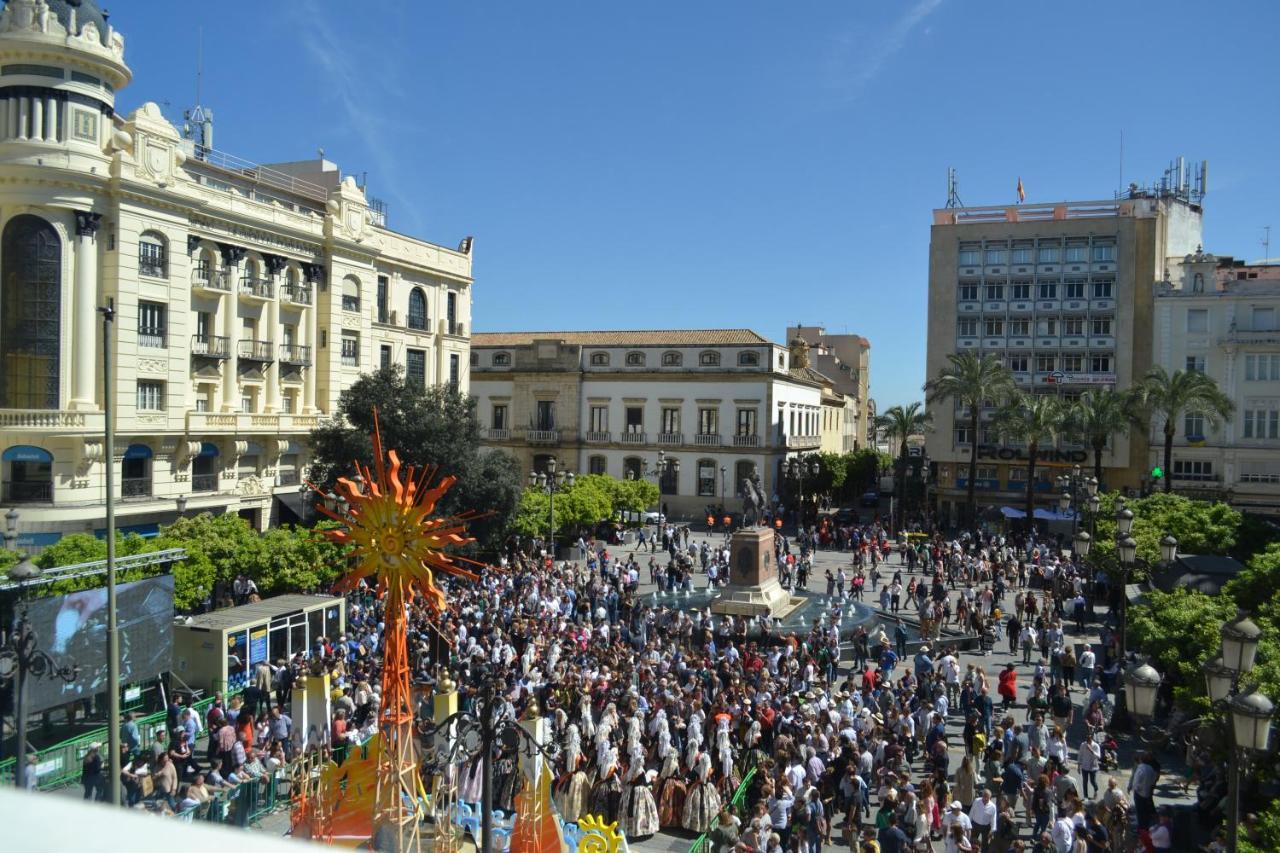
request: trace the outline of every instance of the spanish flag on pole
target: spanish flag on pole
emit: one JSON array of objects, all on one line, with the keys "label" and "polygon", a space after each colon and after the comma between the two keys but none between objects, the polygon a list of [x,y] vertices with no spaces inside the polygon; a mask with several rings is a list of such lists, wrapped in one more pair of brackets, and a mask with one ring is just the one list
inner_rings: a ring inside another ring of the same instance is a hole
[{"label": "spanish flag on pole", "polygon": [[1017,194],[1019,203],[1025,202],[1025,193],[1023,184],[1019,175],[1017,182]]}]

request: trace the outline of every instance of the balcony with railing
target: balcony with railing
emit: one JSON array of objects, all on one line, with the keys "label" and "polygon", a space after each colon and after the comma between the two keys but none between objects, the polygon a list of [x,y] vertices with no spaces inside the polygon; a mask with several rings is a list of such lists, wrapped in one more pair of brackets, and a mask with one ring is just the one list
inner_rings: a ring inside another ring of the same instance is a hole
[{"label": "balcony with railing", "polygon": [[817,435],[787,435],[785,438],[785,444],[788,449],[805,449],[819,447],[821,443],[821,437]]},{"label": "balcony with railing", "polygon": [[347,295],[342,295],[342,310],[349,312],[354,312],[358,313],[360,310],[360,305],[361,301],[359,296]]},{"label": "balcony with railing", "polygon": [[192,491],[205,493],[217,491],[218,475],[214,473],[212,474],[193,474],[191,478]]},{"label": "balcony with railing", "polygon": [[3,481],[3,500],[7,503],[51,503],[53,499],[53,481]]},{"label": "balcony with railing", "polygon": [[307,282],[298,283],[294,282],[286,282],[281,287],[281,294],[284,299],[295,304],[304,305],[311,305],[313,290],[311,284]]},{"label": "balcony with railing", "polygon": [[489,440],[504,441],[510,439],[510,430],[506,428],[489,428],[484,431],[484,437]]},{"label": "balcony with railing", "polygon": [[619,439],[620,443],[632,445],[642,445],[646,443],[646,433],[642,431],[627,431],[620,434]]},{"label": "balcony with railing", "polygon": [[1232,327],[1225,336],[1218,338],[1218,345],[1233,344],[1258,345],[1275,345],[1280,344],[1280,330],[1259,330],[1239,329]]},{"label": "balcony with railing", "polygon": [[679,445],[683,443],[683,434],[680,432],[663,432],[658,434],[657,443],[660,445]]},{"label": "balcony with railing", "polygon": [[530,444],[560,444],[560,431],[557,429],[531,429],[526,430],[526,441]]},{"label": "balcony with railing", "polygon": [[590,430],[585,433],[585,440],[590,443],[608,443],[611,439],[611,432],[607,430]]},{"label": "balcony with railing", "polygon": [[292,344],[281,344],[279,359],[283,364],[299,366],[309,366],[312,364],[311,347]]},{"label": "balcony with railing", "polygon": [[192,335],[191,355],[215,359],[224,359],[229,357],[230,353],[229,338],[225,336],[207,335],[198,335]]},{"label": "balcony with railing", "polygon": [[152,479],[148,477],[125,478],[121,479],[121,497],[126,500],[133,499],[144,499],[152,496]]},{"label": "balcony with railing", "polygon": [[269,363],[274,360],[274,346],[272,341],[246,339],[238,342],[238,357],[243,360]]},{"label": "balcony with railing", "polygon": [[277,470],[276,482],[277,486],[297,486],[300,480],[298,472],[295,468],[281,468]]},{"label": "balcony with railing", "polygon": [[274,291],[272,283],[269,279],[248,275],[241,278],[240,295],[259,299],[268,300],[273,298]]},{"label": "balcony with railing", "polygon": [[221,292],[230,292],[230,280],[225,272],[205,267],[197,267],[192,271],[191,282],[193,289],[197,289]]},{"label": "balcony with railing", "polygon": [[752,435],[737,435],[733,436],[733,447],[760,447],[760,435],[750,434]]},{"label": "balcony with railing", "polygon": [[723,443],[721,435],[717,433],[699,433],[694,436],[695,446],[704,447],[719,447]]}]

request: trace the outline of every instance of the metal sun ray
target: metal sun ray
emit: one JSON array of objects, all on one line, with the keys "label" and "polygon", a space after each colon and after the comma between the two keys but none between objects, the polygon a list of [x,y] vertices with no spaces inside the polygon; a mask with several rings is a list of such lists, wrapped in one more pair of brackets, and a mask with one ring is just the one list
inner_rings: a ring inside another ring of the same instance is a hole
[{"label": "metal sun ray", "polygon": [[[355,462],[360,480],[339,477],[334,490],[349,504],[345,515],[317,504],[316,510],[344,527],[322,532],[324,536],[337,544],[349,546],[354,566],[335,583],[335,591],[348,591],[357,587],[361,580],[376,579],[376,591],[380,596],[394,591],[399,597],[415,590],[437,614],[446,609],[445,595],[435,579],[438,572],[474,581],[479,577],[467,567],[483,565],[447,551],[474,541],[466,532],[468,523],[485,515],[472,511],[441,517],[432,517],[435,507],[457,480],[453,475],[438,477],[438,466],[404,466],[395,450],[384,452],[377,415],[374,411],[373,468]],[[307,483],[314,493],[324,495],[316,485]]]}]

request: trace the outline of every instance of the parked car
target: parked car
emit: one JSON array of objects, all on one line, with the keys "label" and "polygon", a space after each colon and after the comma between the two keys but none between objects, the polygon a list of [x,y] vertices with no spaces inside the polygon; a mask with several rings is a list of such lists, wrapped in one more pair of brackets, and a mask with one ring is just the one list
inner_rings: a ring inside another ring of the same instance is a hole
[{"label": "parked car", "polygon": [[649,524],[663,524],[666,520],[665,515],[660,512],[655,510],[644,513],[644,523]]},{"label": "parked car", "polygon": [[860,498],[860,505],[863,507],[878,507],[880,499],[880,492],[874,488],[863,493]]}]

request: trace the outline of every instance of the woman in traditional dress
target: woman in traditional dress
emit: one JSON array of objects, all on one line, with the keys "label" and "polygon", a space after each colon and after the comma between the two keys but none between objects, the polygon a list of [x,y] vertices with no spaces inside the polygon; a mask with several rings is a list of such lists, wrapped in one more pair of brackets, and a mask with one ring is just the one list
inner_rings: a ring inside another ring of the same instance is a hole
[{"label": "woman in traditional dress", "polygon": [[457,795],[458,800],[469,803],[479,803],[482,798],[482,790],[483,780],[481,756],[477,754],[472,760],[463,766]]},{"label": "woman in traditional dress", "polygon": [[652,790],[652,775],[646,772],[642,752],[634,758],[627,775],[627,785],[624,792],[623,815],[623,828],[628,839],[651,836],[660,828],[658,811]]},{"label": "woman in traditional dress", "polygon": [[715,746],[720,787],[723,799],[731,798],[740,781],[734,762],[735,752],[732,742],[729,728],[730,718],[726,713],[718,718]]},{"label": "woman in traditional dress", "polygon": [[672,747],[664,758],[658,781],[659,822],[662,827],[679,826],[682,820],[683,809],[687,794],[687,786],[680,769],[680,754]]},{"label": "woman in traditional dress", "polygon": [[712,768],[711,756],[707,753],[700,753],[695,766],[695,780],[690,788],[684,804],[682,819],[682,826],[686,829],[698,833],[706,832],[712,825],[721,808],[721,799],[715,785],[711,780]]},{"label": "woman in traditional dress", "polygon": [[584,756],[579,755],[572,766],[574,769],[564,774],[557,786],[556,805],[562,819],[570,823],[574,823],[585,814],[590,787]]},{"label": "woman in traditional dress", "polygon": [[619,776],[618,753],[616,748],[610,748],[601,764],[601,774],[591,791],[589,813],[600,817],[605,825],[619,821],[622,793],[622,785]]}]

